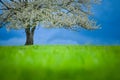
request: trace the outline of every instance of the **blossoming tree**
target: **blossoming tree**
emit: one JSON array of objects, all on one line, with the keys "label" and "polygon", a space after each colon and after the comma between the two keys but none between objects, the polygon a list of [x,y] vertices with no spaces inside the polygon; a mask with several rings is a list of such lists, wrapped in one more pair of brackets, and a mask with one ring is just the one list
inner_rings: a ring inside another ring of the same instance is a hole
[{"label": "blossoming tree", "polygon": [[26,41],[25,45],[32,45],[34,41],[33,42],[34,32],[35,30],[37,25],[42,24],[45,26],[43,27],[52,28],[63,28],[70,29],[79,28],[81,27],[89,30],[93,29],[97,29],[99,27],[94,20],[90,18],[91,14],[91,9],[93,5],[98,3],[101,1],[99,0],[0,0],[0,27],[2,27],[6,26],[7,29],[12,29],[10,28],[17,29],[25,29],[26,37]]}]

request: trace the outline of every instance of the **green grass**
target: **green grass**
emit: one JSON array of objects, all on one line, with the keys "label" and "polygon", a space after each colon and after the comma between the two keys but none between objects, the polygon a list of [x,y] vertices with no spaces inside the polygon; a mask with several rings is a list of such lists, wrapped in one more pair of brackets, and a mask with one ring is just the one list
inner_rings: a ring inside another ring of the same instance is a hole
[{"label": "green grass", "polygon": [[46,45],[44,46],[16,46],[9,47],[11,46],[5,47],[0,47],[0,80],[120,80],[120,46],[89,46],[91,45],[85,46],[70,45],[66,46],[60,45]]}]

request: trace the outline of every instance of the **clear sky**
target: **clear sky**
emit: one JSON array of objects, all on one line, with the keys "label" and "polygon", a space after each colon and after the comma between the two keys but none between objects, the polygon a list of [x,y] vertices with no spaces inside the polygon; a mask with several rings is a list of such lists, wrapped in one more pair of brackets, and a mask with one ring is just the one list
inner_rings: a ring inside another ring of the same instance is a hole
[{"label": "clear sky", "polygon": [[[102,28],[102,29],[97,30],[93,31],[90,31],[82,29],[76,32],[77,31],[73,31],[62,29],[47,29],[39,27],[38,27],[35,32],[34,41],[35,44],[81,44],[79,45],[87,44],[104,45],[120,45],[120,4],[120,0],[103,0],[101,5],[99,5],[95,6],[93,10],[95,20],[96,19],[99,25],[100,23]],[[8,32],[7,32],[5,28],[1,28],[0,31],[0,45],[24,45],[25,41],[25,34],[24,30],[12,30]]]}]

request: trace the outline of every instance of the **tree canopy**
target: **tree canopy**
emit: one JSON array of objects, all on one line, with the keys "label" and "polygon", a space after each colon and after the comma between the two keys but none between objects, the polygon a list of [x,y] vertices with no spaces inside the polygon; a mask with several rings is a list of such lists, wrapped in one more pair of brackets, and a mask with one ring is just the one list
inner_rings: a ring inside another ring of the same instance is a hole
[{"label": "tree canopy", "polygon": [[99,27],[94,20],[90,18],[91,14],[91,8],[92,8],[94,4],[96,4],[100,2],[100,0],[0,0],[0,27],[6,26],[8,30],[12,28],[15,29],[21,29],[21,28],[25,29],[26,37],[26,41],[25,45],[32,45],[34,41],[33,40],[34,32],[37,25],[41,24],[45,27],[50,28],[63,28],[61,27],[68,29],[77,29],[83,27],[81,28],[90,29],[96,29]]},{"label": "tree canopy", "polygon": [[72,29],[73,28],[76,26],[78,27],[82,27],[86,29],[95,29],[99,27],[93,19],[89,18],[89,17],[91,14],[91,9],[93,5],[98,3],[101,1],[99,0],[0,0],[0,26],[4,26],[2,25],[7,24],[6,26],[10,29],[10,28],[19,29],[23,28],[34,27],[40,24],[43,24],[45,28],[46,27],[50,28],[53,27],[59,27],[57,28],[63,27]]}]

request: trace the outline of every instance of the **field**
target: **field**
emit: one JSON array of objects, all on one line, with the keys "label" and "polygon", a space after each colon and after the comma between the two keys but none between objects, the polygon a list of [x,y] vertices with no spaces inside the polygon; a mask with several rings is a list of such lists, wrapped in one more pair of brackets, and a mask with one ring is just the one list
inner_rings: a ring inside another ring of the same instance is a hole
[{"label": "field", "polygon": [[44,45],[39,46],[8,46],[0,47],[0,80],[120,80],[120,46],[93,46],[88,45],[84,46],[74,45]]}]

